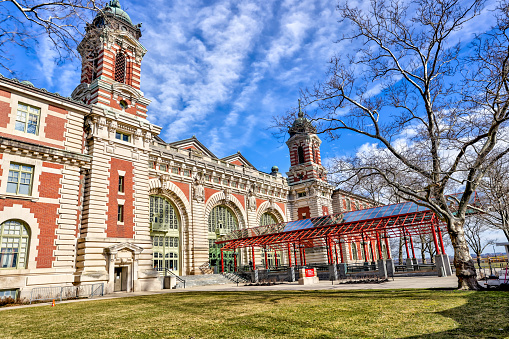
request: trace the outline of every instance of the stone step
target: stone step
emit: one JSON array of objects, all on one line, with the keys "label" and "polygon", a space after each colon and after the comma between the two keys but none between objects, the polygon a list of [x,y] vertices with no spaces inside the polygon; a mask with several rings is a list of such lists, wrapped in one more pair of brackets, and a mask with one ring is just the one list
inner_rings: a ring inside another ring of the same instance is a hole
[{"label": "stone step", "polygon": [[189,287],[199,286],[216,285],[229,284],[233,282],[231,281],[220,274],[205,274],[203,275],[196,275],[182,276],[180,277],[186,281],[186,288]]}]

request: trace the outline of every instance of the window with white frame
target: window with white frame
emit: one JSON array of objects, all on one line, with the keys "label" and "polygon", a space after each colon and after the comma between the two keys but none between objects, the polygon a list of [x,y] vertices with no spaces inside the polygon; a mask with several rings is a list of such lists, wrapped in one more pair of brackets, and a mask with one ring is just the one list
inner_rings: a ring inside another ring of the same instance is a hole
[{"label": "window with white frame", "polygon": [[9,193],[19,195],[31,195],[32,191],[32,186],[34,167],[29,165],[19,164],[15,163],[11,163],[9,169],[6,192]]},{"label": "window with white frame", "polygon": [[15,220],[8,220],[0,225],[0,269],[22,269],[26,267],[29,239],[29,232],[27,226],[20,222]]},{"label": "window with white frame", "polygon": [[20,103],[18,103],[17,113],[15,125],[15,130],[23,132],[30,134],[36,135],[38,134],[38,130],[40,119],[40,109],[35,107]]}]

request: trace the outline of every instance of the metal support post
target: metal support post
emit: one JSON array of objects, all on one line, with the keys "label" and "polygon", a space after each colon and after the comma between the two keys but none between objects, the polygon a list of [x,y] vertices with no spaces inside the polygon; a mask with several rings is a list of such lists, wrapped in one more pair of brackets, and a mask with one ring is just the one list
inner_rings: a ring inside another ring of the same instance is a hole
[{"label": "metal support post", "polygon": [[433,223],[431,227],[432,230],[433,238],[436,251],[437,255],[440,255],[440,249],[438,243],[437,237],[435,229],[435,225]]},{"label": "metal support post", "polygon": [[439,225],[437,225],[437,228],[439,240],[442,253],[443,254],[445,254],[445,250],[443,240],[441,231]]},{"label": "metal support post", "polygon": [[392,259],[391,257],[390,248],[388,240],[388,237],[386,233],[384,239],[384,240],[386,247],[387,260],[388,259]]},{"label": "metal support post", "polygon": [[222,247],[220,251],[221,255],[221,272],[224,273],[224,259],[223,250]]},{"label": "metal support post", "polygon": [[288,255],[289,263],[289,267],[292,267],[292,261],[291,250],[290,243],[287,244]]},{"label": "metal support post", "polygon": [[339,246],[341,259],[341,263],[345,263],[343,251],[343,244],[340,239]]},{"label": "metal support post", "polygon": [[265,267],[267,270],[269,266],[268,265],[268,258],[267,249],[266,246],[264,250],[265,263]]},{"label": "metal support post", "polygon": [[255,259],[254,250],[254,246],[251,247],[252,251],[251,250],[252,254],[252,268],[254,272],[256,269]]},{"label": "metal support post", "polygon": [[293,247],[294,257],[295,266],[299,265],[296,263],[298,263],[297,260],[297,254],[296,247],[295,243],[293,243]]}]

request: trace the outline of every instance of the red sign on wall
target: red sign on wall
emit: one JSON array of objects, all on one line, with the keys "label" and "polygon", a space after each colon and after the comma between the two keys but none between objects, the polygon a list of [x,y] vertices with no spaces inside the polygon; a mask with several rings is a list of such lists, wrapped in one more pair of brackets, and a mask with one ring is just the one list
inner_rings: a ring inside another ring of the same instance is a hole
[{"label": "red sign on wall", "polygon": [[315,276],[314,269],[305,269],[305,276],[308,277],[313,277]]}]

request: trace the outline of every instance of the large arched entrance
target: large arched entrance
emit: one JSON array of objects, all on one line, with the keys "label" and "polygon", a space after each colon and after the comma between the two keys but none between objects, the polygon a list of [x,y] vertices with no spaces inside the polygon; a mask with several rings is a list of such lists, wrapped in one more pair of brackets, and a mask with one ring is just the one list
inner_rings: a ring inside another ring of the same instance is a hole
[{"label": "large arched entrance", "polygon": [[[263,267],[271,268],[272,267],[276,267],[281,264],[281,251],[271,251],[267,249],[261,248],[261,260]],[[273,214],[269,212],[264,212],[260,217],[259,226],[263,226],[270,225],[278,223],[277,217]],[[277,259],[277,263],[276,261],[275,257]]]},{"label": "large arched entrance", "polygon": [[[229,233],[238,229],[238,221],[233,212],[229,207],[222,205],[214,207],[211,211],[208,218],[208,230],[209,252],[209,264],[211,268],[219,267],[221,264],[221,247],[224,246],[215,244],[216,239],[221,236]],[[237,255],[237,251],[226,251],[224,254],[224,267],[225,271],[233,271],[235,267],[235,257],[241,258]]]},{"label": "large arched entrance", "polygon": [[160,271],[169,270],[180,276],[181,269],[180,260],[180,250],[181,246],[180,235],[180,218],[176,209],[172,202],[162,196],[152,195],[150,198],[150,214],[151,236],[153,247],[153,267]]}]

